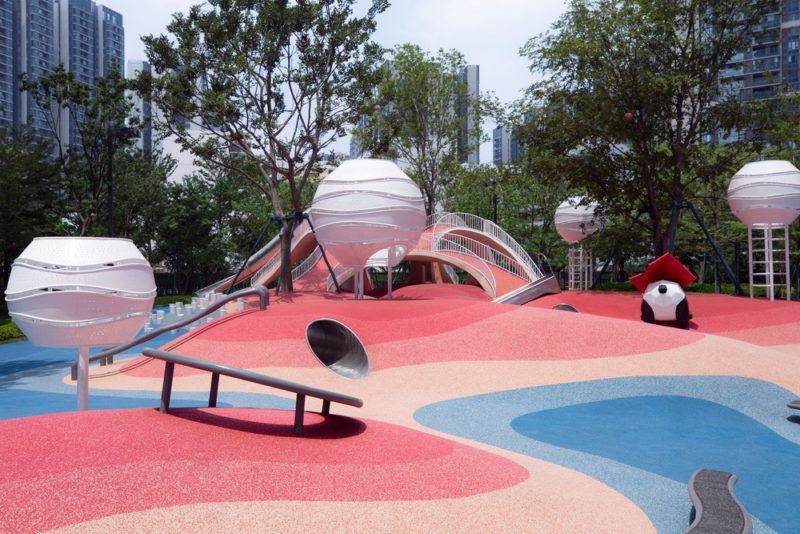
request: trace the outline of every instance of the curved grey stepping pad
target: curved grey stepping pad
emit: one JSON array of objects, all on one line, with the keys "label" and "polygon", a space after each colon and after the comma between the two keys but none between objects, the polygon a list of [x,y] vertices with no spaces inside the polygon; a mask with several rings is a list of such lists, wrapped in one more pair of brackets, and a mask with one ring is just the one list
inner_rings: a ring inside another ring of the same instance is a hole
[{"label": "curved grey stepping pad", "polygon": [[735,533],[746,534],[752,533],[752,525],[748,514],[734,494],[733,487],[736,481],[736,475],[720,471],[702,469],[695,472],[690,479],[688,489],[693,505],[693,510],[690,527],[685,533],[702,534],[731,534]]}]

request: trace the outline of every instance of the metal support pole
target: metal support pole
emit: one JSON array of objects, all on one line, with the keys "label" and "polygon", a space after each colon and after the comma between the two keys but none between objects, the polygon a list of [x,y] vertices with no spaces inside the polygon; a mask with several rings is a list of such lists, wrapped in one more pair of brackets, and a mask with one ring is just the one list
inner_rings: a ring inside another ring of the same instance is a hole
[{"label": "metal support pole", "polygon": [[211,383],[209,396],[208,407],[216,407],[217,405],[218,391],[220,374],[216,373],[212,373],[211,379]]},{"label": "metal support pole", "polygon": [[88,410],[88,399],[89,349],[88,347],[80,347],[78,355],[77,392],[77,409],[80,411]]},{"label": "metal support pole", "polygon": [[305,395],[301,394],[297,394],[296,401],[295,414],[294,429],[294,433],[299,435],[303,433],[303,424],[305,405]]},{"label": "metal support pole", "polygon": [[171,362],[166,362],[162,388],[162,393],[160,407],[159,409],[160,413],[164,414],[168,413],[172,387],[175,363]]},{"label": "metal support pole", "polygon": [[107,150],[108,160],[107,169],[108,191],[108,236],[112,238],[114,237],[114,230],[113,207],[114,198],[113,175],[113,130],[110,125],[107,130]]},{"label": "metal support pole", "polygon": [[395,247],[390,247],[388,252],[387,267],[387,297],[390,301],[392,298],[393,271],[393,266],[395,258]]},{"label": "metal support pole", "polygon": [[767,294],[771,302],[774,301],[774,270],[773,259],[772,226],[768,224],[765,230],[765,261],[767,284]]},{"label": "metal support pole", "polygon": [[748,268],[749,280],[750,298],[754,298],[754,268],[753,245],[753,230],[752,226],[748,225]]},{"label": "metal support pole", "polygon": [[790,265],[789,242],[789,225],[784,225],[784,255],[785,267],[784,267],[786,290],[786,299],[791,301],[791,270]]},{"label": "metal support pole", "polygon": [[744,294],[739,284],[738,280],[733,273],[716,242],[712,237],[702,219],[691,202],[683,202],[677,207],[687,207],[690,209],[698,224],[701,228],[707,240],[712,247],[720,263],[722,264],[727,276],[734,282],[735,292],[738,295]]},{"label": "metal support pole", "polygon": [[328,415],[330,412],[330,407],[331,403],[330,400],[323,400],[322,407],[322,412],[320,412],[324,415]]}]

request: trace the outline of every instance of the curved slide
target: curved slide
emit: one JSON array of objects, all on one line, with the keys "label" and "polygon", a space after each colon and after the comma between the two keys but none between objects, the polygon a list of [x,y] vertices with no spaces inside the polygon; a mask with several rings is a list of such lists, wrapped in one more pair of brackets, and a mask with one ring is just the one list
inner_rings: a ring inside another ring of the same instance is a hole
[{"label": "curved slide", "polygon": [[[405,260],[432,265],[432,270],[441,274],[440,267],[449,266],[467,272],[470,282],[479,286],[496,302],[522,304],[545,294],[560,292],[554,277],[544,276],[538,266],[513,239],[493,223],[468,214],[439,214],[424,231],[417,246],[405,256]],[[327,267],[321,259],[315,238],[307,221],[296,228],[292,242],[291,259],[293,265],[303,261],[292,273],[296,289],[308,291],[329,291],[333,285]],[[280,267],[280,236],[276,235],[273,239],[252,256],[237,280],[251,280],[251,285],[268,285],[277,279]],[[196,292],[200,295],[227,290],[233,281],[233,275]],[[336,258],[328,256],[340,284],[346,284],[353,274],[352,269],[337,268]],[[439,282],[450,277],[432,275],[432,279]]]}]

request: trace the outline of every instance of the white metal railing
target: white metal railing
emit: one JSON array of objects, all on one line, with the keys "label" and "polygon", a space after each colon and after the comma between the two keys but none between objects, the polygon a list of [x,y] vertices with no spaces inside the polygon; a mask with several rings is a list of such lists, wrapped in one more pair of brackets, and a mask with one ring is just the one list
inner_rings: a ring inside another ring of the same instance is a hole
[{"label": "white metal railing", "polygon": [[433,226],[433,234],[440,234],[435,227],[439,225],[467,228],[488,234],[505,245],[529,273],[531,281],[541,278],[545,276],[538,264],[533,260],[523,247],[506,232],[493,222],[469,213],[457,213],[441,212],[428,216],[427,222],[428,227]]},{"label": "white metal railing", "polygon": [[[281,260],[281,250],[279,248],[275,255],[269,259],[266,263],[253,274],[251,278],[251,286],[262,285],[265,277],[270,273]],[[301,224],[295,228],[295,234],[293,238],[293,242],[298,241],[305,237],[311,230],[308,221],[304,220]]]},{"label": "white metal railing", "polygon": [[296,281],[313,269],[314,267],[322,257],[322,253],[320,248],[318,245],[311,254],[292,270],[292,280]]},{"label": "white metal railing", "polygon": [[444,246],[445,250],[452,242],[469,251],[484,262],[506,271],[528,282],[534,281],[527,270],[515,259],[508,256],[481,242],[461,235],[452,234],[434,235],[432,237],[435,247]]},{"label": "white metal railing", "polygon": [[479,261],[470,264],[487,280],[490,287],[492,299],[496,296],[496,280],[491,270],[487,265],[488,262],[475,253],[475,250],[480,250],[480,247],[491,248],[478,242],[462,236],[447,235],[445,236],[433,236],[429,234],[423,234],[421,237],[415,250],[422,252],[448,253],[462,255],[474,258]]}]

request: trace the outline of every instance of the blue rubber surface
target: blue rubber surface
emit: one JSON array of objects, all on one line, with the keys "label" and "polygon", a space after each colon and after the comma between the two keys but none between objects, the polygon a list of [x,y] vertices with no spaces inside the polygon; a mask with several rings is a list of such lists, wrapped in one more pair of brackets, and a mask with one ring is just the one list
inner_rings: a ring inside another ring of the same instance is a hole
[{"label": "blue rubber surface", "polygon": [[752,516],[755,533],[800,532],[800,515],[795,495],[800,473],[800,425],[787,421],[786,403],[796,395],[771,383],[737,377],[637,377],[528,388],[452,400],[423,407],[414,416],[423,425],[555,463],[590,475],[630,498],[646,513],[660,533],[683,532],[688,527],[691,504],[686,486],[690,475],[697,468],[726,469],[740,477],[735,490]]},{"label": "blue rubber surface", "polygon": [[[35,347],[28,340],[0,345],[0,419],[9,419],[54,413],[74,411],[76,407],[76,387],[62,383],[62,379],[70,373],[70,367],[77,355],[77,349],[55,349]],[[160,402],[160,391],[131,391],[99,390],[90,386],[89,408],[93,410],[152,407],[157,408]],[[283,409],[294,409],[294,400],[268,394],[220,392],[217,406],[255,407]],[[198,407],[207,405],[208,392],[197,393],[173,391],[170,405],[176,407]],[[164,334],[117,356],[119,360],[137,355],[144,346],[160,347],[183,334],[185,330]],[[93,354],[100,352],[102,348],[96,348],[89,351]]]},{"label": "blue rubber surface", "polygon": [[739,478],[734,490],[747,511],[778,532],[789,532],[800,527],[800,516],[795,499],[786,498],[795,493],[800,476],[800,446],[778,435],[762,424],[733,409],[701,399],[678,396],[650,396],[613,399],[530,413],[511,421],[512,428],[526,437],[617,461],[686,484],[695,470],[702,468],[731,472]]}]

